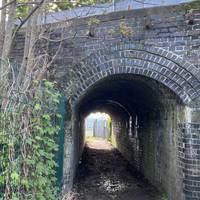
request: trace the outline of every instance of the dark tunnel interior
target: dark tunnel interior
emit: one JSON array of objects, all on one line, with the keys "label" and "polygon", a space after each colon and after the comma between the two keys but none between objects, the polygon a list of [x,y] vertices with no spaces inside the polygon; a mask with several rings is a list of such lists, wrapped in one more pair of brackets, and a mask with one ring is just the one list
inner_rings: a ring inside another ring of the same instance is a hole
[{"label": "dark tunnel interior", "polygon": [[[182,111],[184,106],[180,99],[169,89],[162,84],[152,79],[143,76],[122,74],[120,75],[113,75],[105,78],[99,81],[89,88],[79,100],[75,108],[75,116],[74,131],[76,135],[77,153],[79,158],[84,147],[84,120],[91,112],[104,112],[110,115],[112,120],[111,137],[111,142],[131,164],[134,168],[144,175],[144,177],[159,189],[165,191],[169,194],[173,184],[176,184],[175,176],[177,163],[175,158],[177,154],[176,149],[177,133],[177,124],[185,117]],[[170,181],[174,179],[174,183]]]}]

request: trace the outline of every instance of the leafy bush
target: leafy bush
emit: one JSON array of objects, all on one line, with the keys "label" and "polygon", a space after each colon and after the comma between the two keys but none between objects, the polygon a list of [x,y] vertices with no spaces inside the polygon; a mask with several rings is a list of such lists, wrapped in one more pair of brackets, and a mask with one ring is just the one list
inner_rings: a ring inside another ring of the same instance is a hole
[{"label": "leafy bush", "polygon": [[55,152],[58,151],[58,144],[56,144],[56,138],[60,128],[56,124],[56,118],[61,117],[57,113],[57,107],[59,103],[60,96],[59,92],[55,90],[55,84],[44,79],[42,82],[34,81],[30,89],[29,94],[27,94],[28,100],[28,104],[21,104],[14,110],[9,111],[1,110],[0,115],[0,148],[1,152],[0,157],[0,170],[1,174],[0,179],[0,199],[11,200],[55,200],[59,189],[56,186],[56,169]]},{"label": "leafy bush", "polygon": [[133,34],[134,33],[132,27],[128,26],[123,22],[121,24],[120,22],[119,30],[120,34],[125,37],[131,37]]}]

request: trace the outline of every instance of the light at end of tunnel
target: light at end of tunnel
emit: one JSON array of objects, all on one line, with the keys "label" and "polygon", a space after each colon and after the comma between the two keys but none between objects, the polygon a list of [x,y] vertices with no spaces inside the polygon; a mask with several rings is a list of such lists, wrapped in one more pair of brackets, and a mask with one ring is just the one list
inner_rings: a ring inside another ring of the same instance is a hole
[{"label": "light at end of tunnel", "polygon": [[97,112],[89,114],[87,118],[85,119],[89,118],[96,119],[101,119],[99,118],[104,119],[109,119],[110,117],[108,114],[99,112]]},{"label": "light at end of tunnel", "polygon": [[110,137],[110,127],[111,119],[109,115],[107,113],[95,112],[96,113],[92,113],[85,118],[85,135],[87,139],[89,137],[106,139],[108,140]]}]

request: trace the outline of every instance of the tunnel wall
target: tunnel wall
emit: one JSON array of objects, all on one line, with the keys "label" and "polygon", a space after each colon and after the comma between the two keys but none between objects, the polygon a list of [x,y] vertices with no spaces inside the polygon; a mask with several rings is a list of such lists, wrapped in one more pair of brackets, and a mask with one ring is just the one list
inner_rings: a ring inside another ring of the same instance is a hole
[{"label": "tunnel wall", "polygon": [[112,119],[112,128],[111,141],[112,145],[116,147],[129,162],[138,170],[140,170],[141,159],[140,153],[140,149],[138,149],[138,144],[139,146],[138,139],[137,139],[129,135],[129,129],[127,125],[128,123],[128,118],[125,122],[121,119]]},{"label": "tunnel wall", "polygon": [[65,135],[64,158],[63,167],[62,187],[62,191],[63,197],[64,195],[66,199],[69,198],[71,188],[72,188],[76,176],[78,165],[79,165],[81,156],[84,148],[85,142],[84,118],[83,116],[81,117],[78,111],[72,110],[71,117],[66,118],[65,127]]},{"label": "tunnel wall", "polygon": [[74,131],[75,137],[74,135],[75,143],[75,147],[74,151],[75,155],[74,158],[75,156],[75,168],[72,170],[76,170],[77,167],[81,157],[85,144],[85,132],[84,119],[86,119],[82,116],[79,116],[79,112],[76,112],[75,117],[76,115],[76,122],[74,124]]},{"label": "tunnel wall", "polygon": [[177,143],[178,127],[178,121],[182,120],[180,115],[179,110],[184,109],[179,105],[172,101],[168,101],[171,103],[166,106],[166,110],[155,113],[151,113],[147,120],[141,123],[141,127],[138,134],[141,134],[141,138],[142,164],[141,171],[150,182],[162,190],[166,193],[169,199],[183,199],[182,192],[182,186],[178,174],[178,165],[177,161],[178,155]]},{"label": "tunnel wall", "polygon": [[111,142],[122,154],[130,163],[134,167],[132,168],[136,170],[140,173],[151,183],[155,186],[162,192],[167,195],[170,200],[172,199],[181,200],[184,198],[182,194],[183,187],[179,178],[180,171],[178,169],[178,147],[177,149],[178,141],[178,122],[185,121],[184,106],[172,95],[161,97],[163,102],[162,107],[157,106],[157,109],[155,111],[151,111],[143,116],[138,115],[138,136],[137,138],[134,132],[134,127],[132,135],[129,132],[129,128],[127,127],[128,119],[124,120],[119,118],[112,120],[112,131]]}]

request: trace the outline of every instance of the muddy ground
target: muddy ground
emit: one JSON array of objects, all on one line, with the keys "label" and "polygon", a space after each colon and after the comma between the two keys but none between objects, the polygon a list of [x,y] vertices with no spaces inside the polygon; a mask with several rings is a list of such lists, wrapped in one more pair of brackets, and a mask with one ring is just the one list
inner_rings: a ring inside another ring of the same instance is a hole
[{"label": "muddy ground", "polygon": [[76,182],[73,189],[73,194],[71,198],[73,200],[162,200],[161,196],[157,190],[143,179],[143,177],[134,171],[132,167],[129,164],[126,159],[124,159],[117,149],[113,148],[110,143],[102,139],[94,140],[95,139],[87,141],[85,150],[84,151],[81,163],[80,163]]}]

